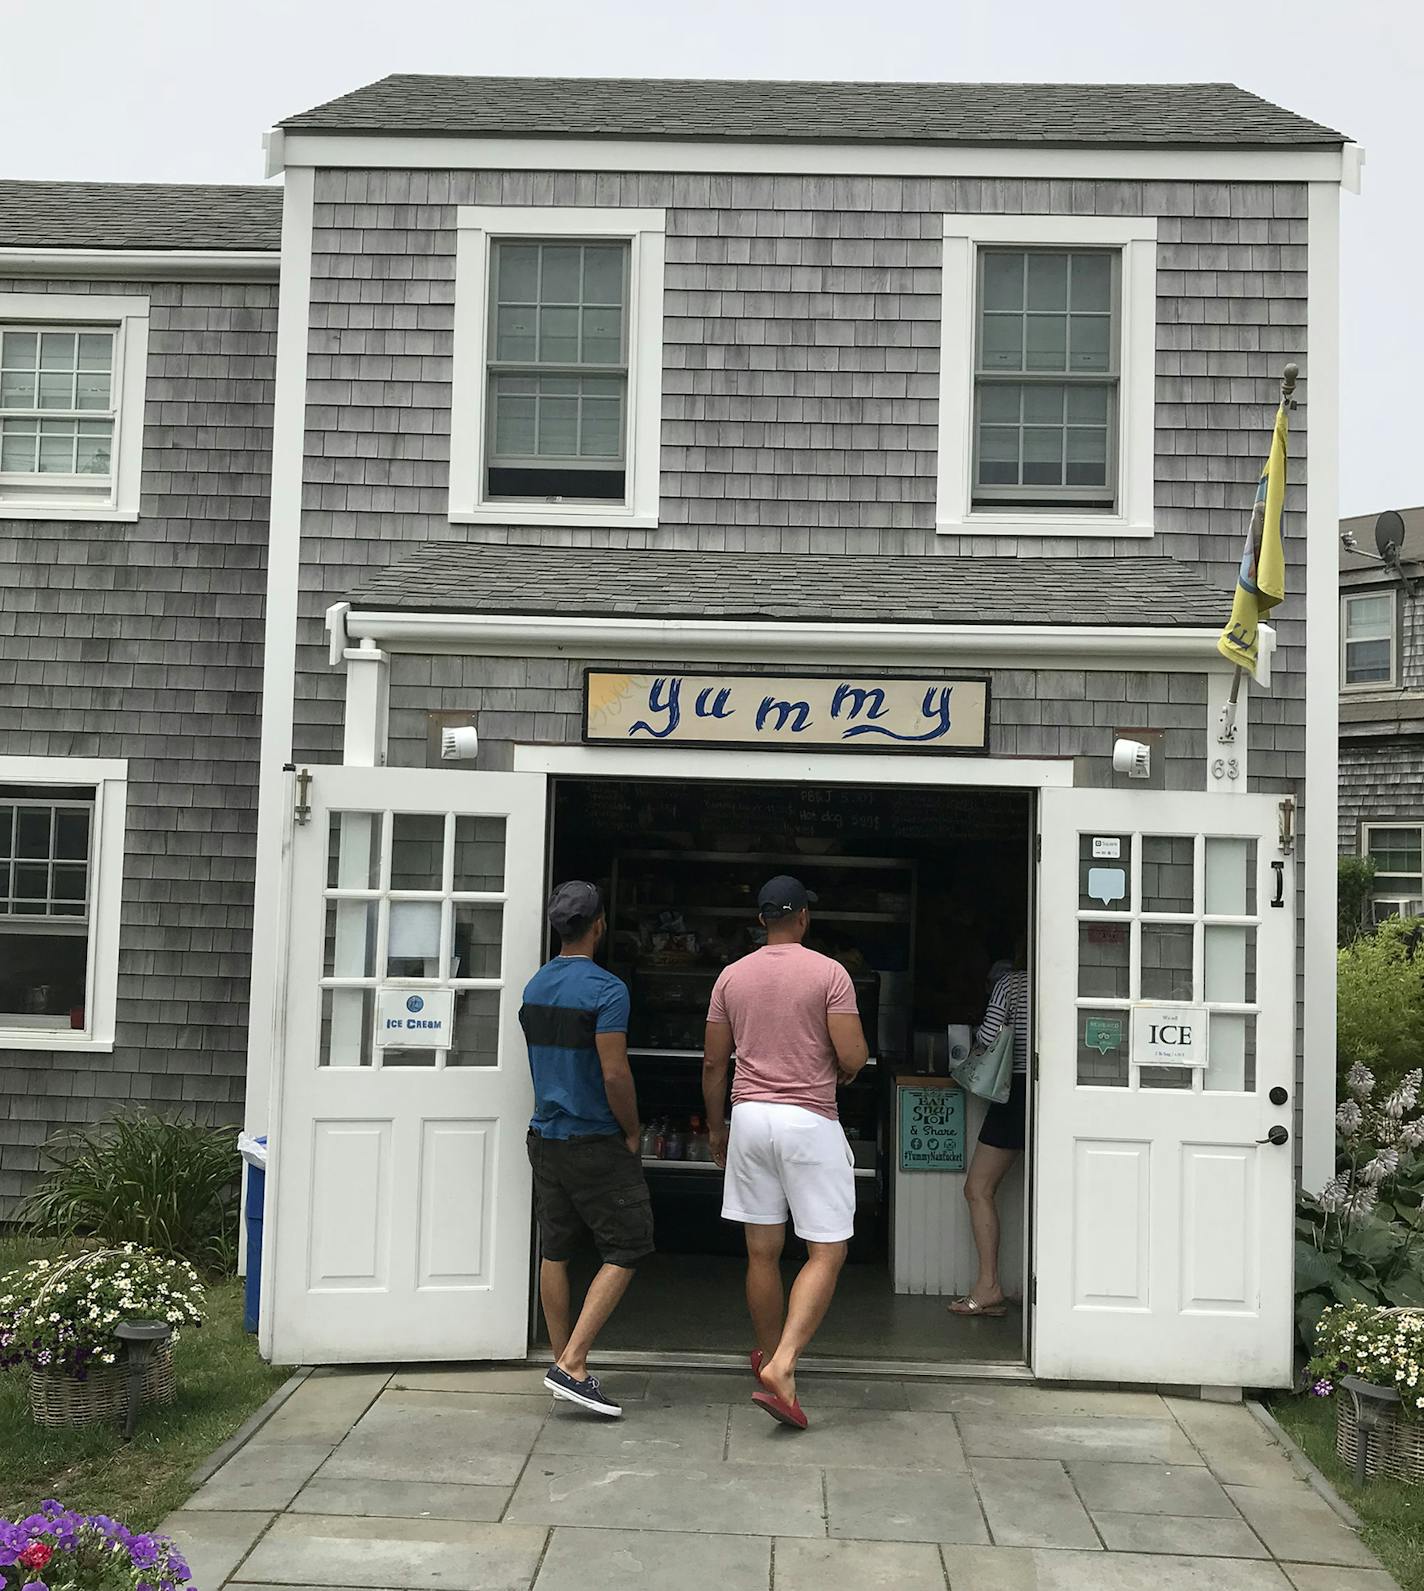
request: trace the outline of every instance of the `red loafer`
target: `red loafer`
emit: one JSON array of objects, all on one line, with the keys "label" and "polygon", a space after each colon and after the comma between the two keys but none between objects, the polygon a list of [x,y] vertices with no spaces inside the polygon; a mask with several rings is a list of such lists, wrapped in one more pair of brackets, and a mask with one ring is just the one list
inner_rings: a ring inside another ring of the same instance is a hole
[{"label": "red loafer", "polygon": [[762,1367],[765,1361],[765,1357],[761,1349],[751,1350],[749,1358],[751,1368],[756,1379],[760,1384]]},{"label": "red loafer", "polygon": [[809,1422],[798,1401],[789,1402],[772,1392],[763,1390],[752,1394],[753,1401],[781,1424],[800,1430],[806,1429]]}]

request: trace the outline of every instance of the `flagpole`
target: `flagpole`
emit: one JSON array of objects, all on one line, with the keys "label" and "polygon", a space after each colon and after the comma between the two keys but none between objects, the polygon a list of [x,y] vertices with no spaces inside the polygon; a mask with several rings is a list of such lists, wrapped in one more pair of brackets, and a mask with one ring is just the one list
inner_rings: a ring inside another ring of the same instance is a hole
[{"label": "flagpole", "polygon": [[[1241,686],[1246,670],[1238,664],[1234,670],[1228,701],[1221,714],[1218,744],[1233,744],[1236,737],[1236,723]],[[1292,362],[1284,367],[1281,384],[1279,408],[1295,408],[1294,392],[1299,374],[1298,365]]]}]

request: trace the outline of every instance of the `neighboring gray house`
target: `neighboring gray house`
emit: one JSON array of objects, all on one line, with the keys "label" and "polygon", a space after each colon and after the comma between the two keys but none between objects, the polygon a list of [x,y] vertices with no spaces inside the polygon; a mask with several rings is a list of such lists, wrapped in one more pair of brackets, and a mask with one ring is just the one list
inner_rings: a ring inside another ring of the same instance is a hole
[{"label": "neighboring gray house", "polygon": [[85,184],[0,181],[0,1218],[31,1181],[43,1140],[62,1126],[104,1119],[129,1104],[194,1111],[209,1119],[240,1121],[243,1105],[281,196],[274,188]]},{"label": "neighboring gray house", "polygon": [[1384,565],[1376,555],[1375,515],[1342,520],[1341,534],[1353,538],[1358,553],[1342,543],[1339,556],[1341,650],[1340,655],[1340,785],[1339,844],[1341,855],[1367,855],[1375,859],[1374,915],[1424,915],[1424,663],[1424,507],[1401,512],[1404,530],[1398,570]]}]

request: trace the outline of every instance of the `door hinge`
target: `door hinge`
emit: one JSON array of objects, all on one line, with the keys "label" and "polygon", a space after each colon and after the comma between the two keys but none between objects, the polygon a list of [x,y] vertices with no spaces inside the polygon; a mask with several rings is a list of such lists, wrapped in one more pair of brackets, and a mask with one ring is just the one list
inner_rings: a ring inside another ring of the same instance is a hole
[{"label": "door hinge", "polygon": [[304,825],[309,821],[312,809],[309,797],[310,786],[314,781],[309,769],[303,767],[296,775],[297,794],[294,809],[294,820],[299,825]]},{"label": "door hinge", "polygon": [[1042,834],[1040,832],[1035,834],[1034,841],[1034,854],[1036,862],[1040,862],[1042,857]]},{"label": "door hinge", "polygon": [[1029,1290],[1029,1300],[1031,1306],[1036,1306],[1037,1298],[1037,1283],[1036,1274],[1030,1277]]}]

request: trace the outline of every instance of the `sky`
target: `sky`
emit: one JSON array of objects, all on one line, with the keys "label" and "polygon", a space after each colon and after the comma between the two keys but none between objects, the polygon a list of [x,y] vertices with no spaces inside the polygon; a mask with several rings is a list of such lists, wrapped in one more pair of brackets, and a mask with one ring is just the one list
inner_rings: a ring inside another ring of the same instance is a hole
[{"label": "sky", "polygon": [[979,0],[820,0],[813,6],[778,0],[709,0],[694,7],[661,0],[521,0],[520,4],[430,0],[0,0],[0,177],[129,181],[262,181],[261,133],[276,121],[392,72],[977,81],[1230,81],[1347,134],[1366,149],[1363,195],[1342,197],[1341,513],[1352,516],[1424,503],[1421,406],[1410,384],[1423,356],[1424,171],[1414,110],[1424,91],[1424,8],[1413,1],[1189,0],[1154,7],[1139,0]]}]

